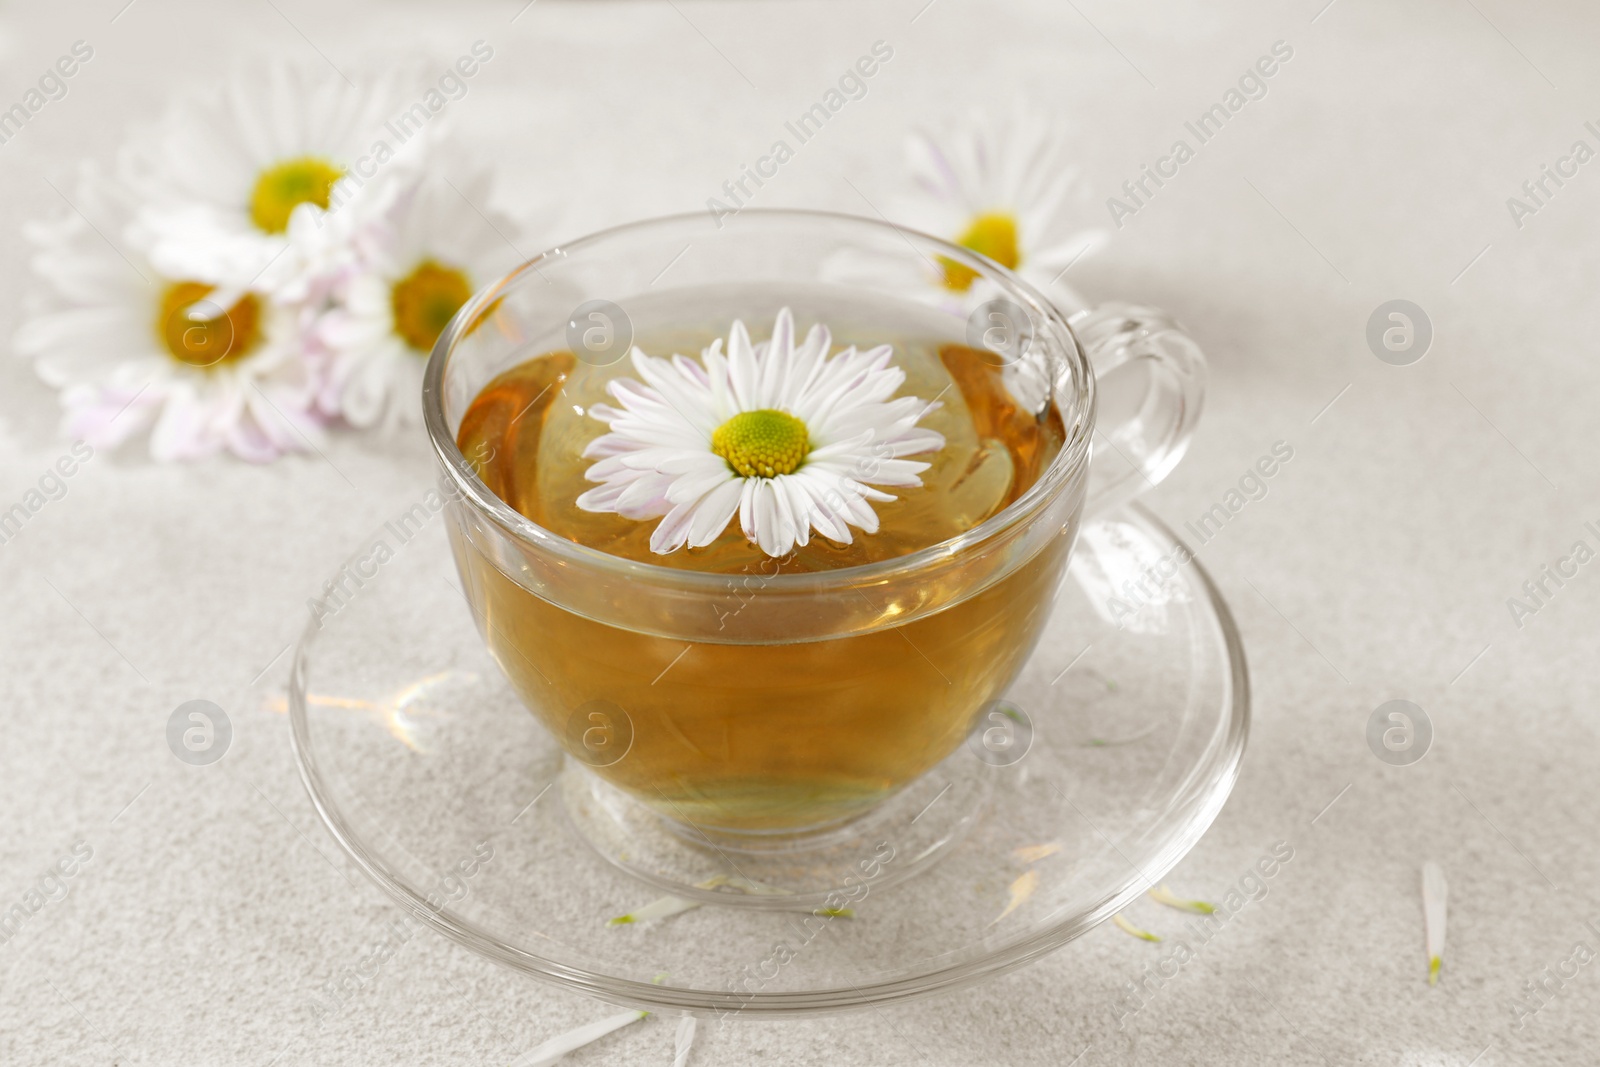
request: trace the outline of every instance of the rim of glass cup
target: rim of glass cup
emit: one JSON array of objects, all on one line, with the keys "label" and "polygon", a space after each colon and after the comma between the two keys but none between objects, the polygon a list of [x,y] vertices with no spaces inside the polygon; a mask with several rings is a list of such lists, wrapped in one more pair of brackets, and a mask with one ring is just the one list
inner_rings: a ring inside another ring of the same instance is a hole
[{"label": "rim of glass cup", "polygon": [[[1051,367],[1052,396],[1063,416],[1068,436],[1049,466],[1020,498],[973,528],[915,552],[872,563],[817,572],[782,573],[768,577],[763,584],[772,591],[825,592],[846,589],[877,578],[903,574],[959,555],[1026,521],[1049,504],[1089,460],[1096,406],[1094,369],[1066,317],[1048,297],[996,261],[946,240],[891,223],[843,213],[804,209],[744,209],[740,217],[791,221],[824,220],[929,243],[940,257],[952,260],[1001,287],[1004,296],[1018,301],[1060,340],[1061,359],[1072,363],[1068,376]],[[540,253],[482,289],[457,311],[437,340],[426,367],[422,392],[424,424],[436,455],[460,496],[515,538],[545,553],[584,567],[621,574],[633,580],[689,590],[722,591],[727,575],[674,568],[612,555],[549,531],[505,503],[483,482],[459,448],[444,411],[444,375],[454,347],[506,293],[545,264],[611,240],[648,230],[705,221],[703,211],[654,217],[600,230]],[[1061,389],[1071,385],[1071,397],[1061,396]],[[1061,405],[1070,398],[1070,411]]]}]

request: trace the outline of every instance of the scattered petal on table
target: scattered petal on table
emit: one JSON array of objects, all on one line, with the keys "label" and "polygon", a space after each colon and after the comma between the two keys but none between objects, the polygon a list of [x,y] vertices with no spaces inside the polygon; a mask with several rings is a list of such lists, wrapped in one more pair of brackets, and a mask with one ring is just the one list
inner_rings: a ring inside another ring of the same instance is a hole
[{"label": "scattered petal on table", "polygon": [[1441,868],[1436,862],[1428,861],[1422,866],[1422,888],[1427,949],[1429,961],[1429,985],[1437,984],[1441,968],[1446,935],[1447,885]]},{"label": "scattered petal on table", "polygon": [[1137,927],[1122,914],[1119,913],[1113,917],[1114,924],[1127,933],[1139,939],[1151,942],[1159,942],[1163,939],[1155,934]]},{"label": "scattered petal on table", "polygon": [[1179,898],[1169,890],[1164,883],[1148,891],[1148,895],[1157,902],[1175,909],[1200,914],[1212,914],[1216,911],[1213,905],[1204,901]]},{"label": "scattered petal on table", "polygon": [[1045,844],[1018,847],[1013,852],[1014,856],[1022,863],[1033,863],[1059,852],[1062,846],[1058,841]]},{"label": "scattered petal on table", "polygon": [[567,1054],[636,1021],[647,1016],[648,1012],[630,1009],[575,1029],[545,1042],[514,1061],[513,1067],[549,1067]]},{"label": "scattered petal on table", "polygon": [[615,926],[644,922],[676,915],[701,906],[701,902],[668,895],[657,899],[634,911],[608,920],[608,925]]},{"label": "scattered petal on table", "polygon": [[676,1034],[673,1067],[686,1067],[697,1029],[697,1018],[688,1014],[680,1019]]},{"label": "scattered petal on table", "polygon": [[1038,889],[1039,875],[1036,870],[1029,870],[1015,880],[1010,887],[1010,901],[1004,910],[992,921],[990,925],[997,923],[1004,919],[1029,898]]},{"label": "scattered petal on table", "polygon": [[[700,907],[706,902],[665,895],[634,911],[608,920],[608,926],[627,925],[670,917]],[[742,878],[725,876],[717,876],[697,884],[700,889],[712,889],[725,885],[739,889],[750,895],[788,895],[788,891],[774,888]],[[797,906],[794,911],[826,917],[855,918],[853,908],[809,908]]]}]

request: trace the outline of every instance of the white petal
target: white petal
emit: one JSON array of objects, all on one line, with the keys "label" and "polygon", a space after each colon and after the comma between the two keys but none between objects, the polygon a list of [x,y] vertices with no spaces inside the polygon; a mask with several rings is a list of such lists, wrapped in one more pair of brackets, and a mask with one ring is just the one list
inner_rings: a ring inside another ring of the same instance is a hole
[{"label": "white petal", "polygon": [[820,432],[829,417],[843,404],[856,405],[852,395],[872,393],[874,401],[886,398],[899,384],[899,380],[875,375],[873,369],[861,367],[853,360],[838,372],[821,376],[815,386],[797,406],[795,414],[808,423],[817,422]]},{"label": "white petal", "polygon": [[150,445],[152,457],[161,462],[198,458],[216,451],[219,445],[217,440],[207,436],[207,410],[192,388],[187,386],[173,389],[152,430]]},{"label": "white petal", "polygon": [[667,499],[675,504],[693,502],[699,500],[728,482],[736,480],[736,475],[722,464],[717,468],[691,474],[678,476],[667,493]]},{"label": "white petal", "polygon": [[703,355],[704,362],[712,394],[712,408],[719,419],[725,419],[732,416],[738,409],[731,382],[731,373],[727,359],[721,352],[722,342],[720,338],[713,341]]},{"label": "white petal", "polygon": [[928,462],[899,459],[881,459],[876,461],[876,472],[868,476],[864,476],[859,479],[867,484],[911,488],[919,487],[923,484],[920,475],[931,466]]},{"label": "white petal", "polygon": [[863,461],[873,456],[873,444],[876,436],[872,430],[865,429],[848,438],[814,448],[807,457],[808,463],[831,461],[847,462],[852,460]]},{"label": "white petal", "polygon": [[798,500],[790,493],[789,480],[787,476],[770,480],[774,506],[782,529],[789,531],[795,545],[804,546],[809,542],[810,528],[810,512],[809,501],[802,493]]},{"label": "white petal", "polygon": [[696,512],[695,501],[674,506],[666,515],[653,531],[650,543],[651,551],[659,554],[668,554],[682,547],[687,541],[692,521]]},{"label": "white petal", "polygon": [[698,504],[688,535],[688,542],[691,547],[704,547],[714,541],[725,531],[739,506],[743,491],[743,482],[730,476],[728,480],[705,496]]},{"label": "white petal", "polygon": [[1436,862],[1428,861],[1422,866],[1422,887],[1427,951],[1429,958],[1429,984],[1436,984],[1441,967],[1445,945],[1447,910],[1447,886],[1442,869]]},{"label": "white petal", "polygon": [[794,352],[794,325],[792,313],[787,306],[778,311],[771,339],[760,369],[760,382],[757,398],[757,407],[764,409],[776,409],[783,398],[786,377]]},{"label": "white petal", "polygon": [[649,452],[654,450],[644,449],[609,456],[590,466],[585,473],[586,478],[591,481],[606,482],[619,481],[630,482],[639,477],[650,472],[650,467],[636,468],[629,463],[630,459],[640,452]]},{"label": "white petal", "polygon": [[512,1067],[551,1067],[568,1054],[648,1015],[646,1011],[630,1010],[609,1016],[596,1022],[580,1027],[551,1039],[528,1051],[514,1061]]},{"label": "white petal", "polygon": [[773,480],[781,500],[786,501],[786,509],[795,527],[797,544],[802,546],[808,544],[812,528],[832,530],[833,525],[820,509],[808,490],[806,482],[797,474],[781,476]]},{"label": "white petal", "polygon": [[635,365],[648,384],[654,388],[665,403],[669,406],[689,425],[707,436],[719,423],[711,409],[710,390],[693,379],[683,376],[672,363],[647,357],[635,349]]},{"label": "white petal", "polygon": [[617,509],[617,501],[627,484],[609,483],[586,491],[577,497],[575,504],[579,509],[595,513],[615,513]]},{"label": "white petal", "polygon": [[912,455],[918,455],[941,450],[947,445],[944,435],[934,430],[920,428],[904,432],[888,442],[891,456],[895,458]]},{"label": "white petal", "polygon": [[843,497],[840,479],[816,470],[808,466],[789,478],[799,491],[804,492],[810,501],[810,524],[826,537],[844,544],[850,544],[853,539],[842,508]]},{"label": "white petal", "polygon": [[759,406],[757,402],[759,383],[759,370],[749,336],[742,320],[735,320],[731,329],[728,347],[729,378],[735,404],[739,411],[756,410]]},{"label": "white petal", "polygon": [[811,387],[818,375],[822,373],[831,344],[831,334],[827,327],[819,323],[811,328],[804,343],[796,353],[789,373],[786,377],[783,394],[778,405],[781,409],[797,414],[796,406]]},{"label": "white petal", "polygon": [[64,390],[62,394],[64,433],[70,439],[82,439],[93,447],[109,449],[117,447],[130,437],[148,429],[161,408],[164,392],[160,387],[146,388],[144,393],[80,386]]},{"label": "white petal", "polygon": [[665,496],[674,480],[671,476],[649,473],[629,483],[617,502],[617,512],[625,517],[639,519],[656,517],[665,513],[670,505]]},{"label": "white petal", "polygon": [[756,542],[756,512],[755,503],[760,479],[743,479],[738,513],[740,521],[741,530],[746,538],[753,543]]},{"label": "white petal", "polygon": [[857,483],[848,483],[843,494],[843,502],[851,524],[869,534],[877,532],[879,524],[876,514],[867,502],[867,489]]},{"label": "white petal", "polygon": [[776,491],[769,479],[755,479],[757,486],[755,502],[757,544],[766,555],[773,557],[785,555],[793,549],[797,534],[781,510]]},{"label": "white petal", "polygon": [[904,397],[884,403],[871,403],[853,406],[839,405],[816,422],[812,440],[822,443],[830,443],[855,437],[863,433],[870,433],[873,439],[886,440],[911,429],[919,418],[927,413],[927,407],[917,397]]},{"label": "white petal", "polygon": [[582,454],[584,458],[607,458],[639,450],[644,446],[625,435],[614,433],[607,433],[596,438],[587,445]]},{"label": "white petal", "polygon": [[694,361],[680,355],[673,355],[672,364],[684,377],[693,381],[710,390],[710,377],[704,367]]},{"label": "white petal", "polygon": [[641,923],[674,916],[701,907],[701,902],[668,895],[658,898],[632,912],[609,919],[607,925],[613,927]]},{"label": "white petal", "polygon": [[697,449],[678,449],[646,448],[621,457],[623,463],[630,468],[647,469],[678,476],[697,475],[707,475],[714,472],[731,472],[723,458],[711,452]]},{"label": "white petal", "polygon": [[354,364],[339,396],[340,412],[353,425],[359,428],[371,427],[377,422],[389,403],[391,384],[398,360],[407,357],[402,351],[378,351],[367,355]]},{"label": "white petal", "polygon": [[680,1018],[675,1037],[673,1067],[687,1067],[689,1056],[692,1049],[697,1029],[697,1018],[692,1015],[685,1015]]}]

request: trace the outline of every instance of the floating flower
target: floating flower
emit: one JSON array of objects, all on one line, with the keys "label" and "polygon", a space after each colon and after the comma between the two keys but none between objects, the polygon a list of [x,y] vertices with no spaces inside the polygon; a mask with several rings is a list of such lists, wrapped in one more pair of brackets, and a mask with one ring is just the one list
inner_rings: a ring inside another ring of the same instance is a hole
[{"label": "floating flower", "polygon": [[41,379],[62,390],[67,434],[99,447],[112,447],[148,428],[151,454],[158,460],[192,459],[225,450],[252,461],[266,461],[284,452],[307,449],[320,430],[312,409],[313,381],[301,357],[297,315],[236,278],[162,272],[133,242],[120,247],[112,241],[126,232],[134,209],[131,191],[85,166],[74,191],[73,210],[55,221],[29,224],[23,233],[37,249],[32,266],[54,291],[55,306],[26,321],[14,338],[17,353],[34,360]]},{"label": "floating flower", "polygon": [[670,361],[633,350],[633,365],[643,382],[619,377],[607,387],[622,409],[596,404],[590,412],[611,428],[588,445],[584,457],[597,460],[586,477],[602,484],[577,498],[579,508],[640,520],[664,516],[653,532],[650,549],[659,554],[712,544],[737,514],[743,534],[768,556],[779,557],[808,542],[812,529],[836,542],[851,543],[850,525],[872,534],[879,526],[870,502],[896,499],[872,486],[917,487],[930,464],[903,458],[943,448],[943,435],[914,425],[935,406],[915,397],[889,398],[906,379],[887,344],[862,352],[852,346],[830,356],[831,334],[818,324],[797,347],[792,315],[786,308],[778,313],[771,340],[753,345],[743,321],[734,321],[724,355],[720,338],[703,353],[702,363],[677,355]]},{"label": "floating flower", "polygon": [[1447,907],[1447,885],[1441,868],[1436,862],[1428,861],[1422,866],[1422,887],[1426,940],[1429,963],[1429,986],[1437,984],[1442,965],[1442,956],[1445,944]]},{"label": "floating flower", "polygon": [[[1048,290],[1071,265],[1106,242],[1106,231],[1075,226],[1072,209],[1079,182],[1078,170],[1067,161],[1065,140],[1047,117],[1020,108],[1000,122],[974,112],[965,125],[938,135],[918,131],[907,142],[912,188],[889,212],[899,222],[977,252],[1012,270],[1042,290]],[[976,291],[977,274],[960,263],[941,258],[934,281],[947,292],[959,297]]]},{"label": "floating flower", "polygon": [[420,181],[399,194],[385,213],[384,225],[368,231],[356,245],[352,265],[333,290],[334,307],[319,322],[315,335],[327,351],[329,367],[321,409],[358,427],[416,421],[425,363],[441,331],[477,288],[509,269],[519,258],[510,242],[511,221],[489,212],[491,175],[485,170],[453,182],[439,176]]},{"label": "floating flower", "polygon": [[332,218],[385,200],[381,191],[419,165],[434,131],[429,126],[403,141],[386,125],[403,103],[401,71],[364,78],[368,88],[358,89],[331,70],[274,63],[243,70],[213,94],[189,94],[122,154],[121,170],[143,201],[140,226],[149,236],[149,258],[163,270],[259,279],[260,288],[298,300],[306,297],[314,281],[334,268],[347,243],[342,240],[290,240],[291,231],[316,231]]}]

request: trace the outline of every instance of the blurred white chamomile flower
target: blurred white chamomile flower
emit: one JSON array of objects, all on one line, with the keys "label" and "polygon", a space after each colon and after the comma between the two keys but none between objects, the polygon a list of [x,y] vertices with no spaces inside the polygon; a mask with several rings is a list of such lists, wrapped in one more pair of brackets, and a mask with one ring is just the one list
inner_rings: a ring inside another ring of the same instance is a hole
[{"label": "blurred white chamomile flower", "polygon": [[449,320],[476,290],[511,269],[521,258],[512,243],[513,224],[491,207],[491,174],[483,171],[450,179],[441,173],[416,182],[398,194],[378,227],[357,244],[352,265],[332,290],[333,305],[313,330],[327,365],[320,406],[324,414],[341,416],[354,427],[391,426],[418,421],[423,372],[431,350]]},{"label": "blurred white chamomile flower", "polygon": [[32,359],[42,380],[61,390],[66,433],[98,447],[112,447],[147,429],[151,455],[158,460],[192,459],[225,450],[247,460],[262,461],[309,447],[321,428],[314,410],[314,381],[303,358],[297,310],[277,304],[243,280],[211,273],[172,273],[161,270],[137,243],[127,240],[135,203],[133,192],[85,164],[73,189],[72,210],[51,221],[27,224],[23,234],[36,249],[31,266],[51,289],[48,305],[24,323],[13,339],[17,354]]},{"label": "blurred white chamomile flower", "polygon": [[119,162],[122,176],[141,198],[138,228],[152,262],[166,272],[245,278],[282,299],[303,300],[320,296],[313,288],[344,266],[352,240],[424,164],[440,127],[423,125],[401,141],[391,122],[407,101],[406,87],[417,81],[409,65],[366,76],[360,89],[329,69],[269,63],[243,69],[213,94],[185,96],[125,149]]},{"label": "blurred white chamomile flower", "polygon": [[[1069,161],[1067,141],[1058,126],[1045,116],[1019,107],[1003,120],[973,112],[963,123],[936,134],[918,130],[908,140],[909,188],[887,211],[895,222],[941,238],[990,258],[1046,292],[1058,284],[1067,268],[1106,243],[1105,231],[1078,225],[1081,209],[1078,171]],[[977,274],[963,264],[944,258],[929,267],[930,281],[958,301],[987,298]]]}]

